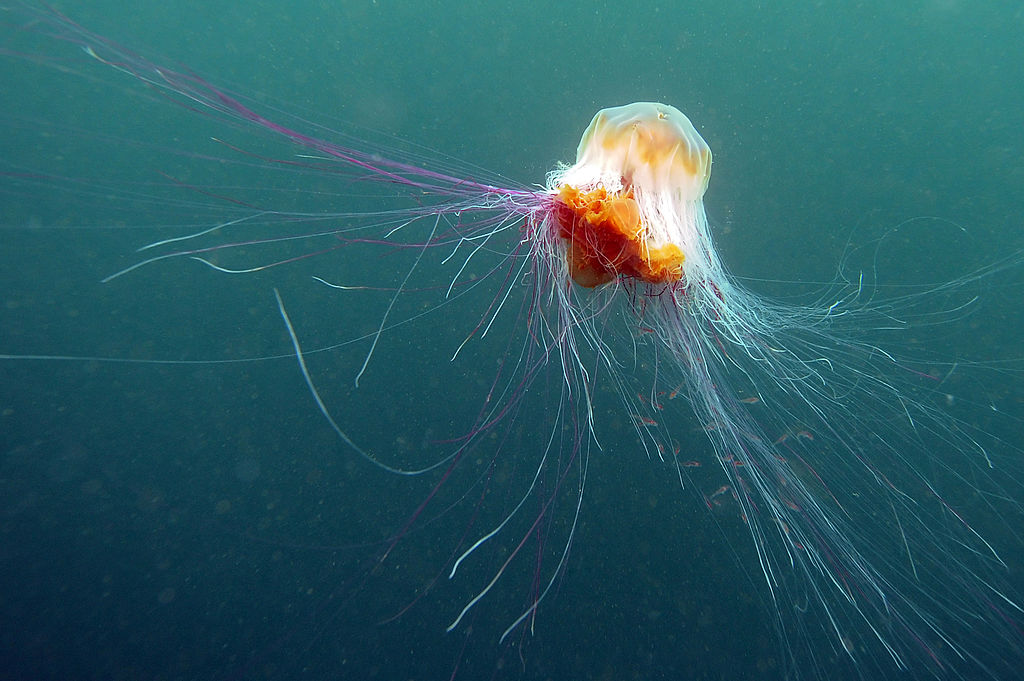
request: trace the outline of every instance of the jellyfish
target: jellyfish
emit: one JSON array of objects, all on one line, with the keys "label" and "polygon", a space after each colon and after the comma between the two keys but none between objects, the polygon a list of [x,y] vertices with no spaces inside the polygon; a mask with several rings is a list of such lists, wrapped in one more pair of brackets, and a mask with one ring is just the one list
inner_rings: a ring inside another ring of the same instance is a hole
[{"label": "jellyfish", "polygon": [[[872,338],[936,327],[963,314],[964,306],[944,302],[1020,261],[1015,255],[927,291],[883,298],[861,276],[841,278],[810,302],[779,302],[750,290],[719,258],[703,202],[713,163],[710,149],[689,119],[672,105],[641,102],[599,110],[581,136],[574,161],[550,172],[543,187],[514,186],[453,173],[444,165],[343,139],[337,142],[280,113],[262,114],[258,104],[187,71],[164,67],[49,10],[32,14],[94,63],[145,84],[191,112],[295,145],[302,155],[270,161],[225,142],[230,152],[292,171],[319,173],[348,187],[384,187],[380,208],[318,214],[270,208],[203,190],[237,214],[193,232],[143,245],[139,257],[104,281],[128,280],[140,270],[188,261],[233,276],[297,267],[336,251],[399,253],[404,269],[382,291],[386,300],[370,329],[347,342],[366,348],[352,381],[356,387],[385,344],[410,320],[454,306],[482,291],[484,303],[452,357],[497,334],[504,319],[515,321],[521,343],[509,341],[468,429],[445,440],[441,455],[424,465],[405,465],[363,441],[327,397],[286,291],[274,291],[275,304],[311,401],[347,451],[398,478],[429,478],[430,488],[374,556],[379,566],[428,518],[461,470],[470,468],[470,492],[454,494],[477,509],[488,503],[502,456],[523,456],[500,444],[517,427],[536,430],[536,450],[516,467],[526,471],[484,528],[467,522],[432,590],[448,581],[469,582],[471,595],[450,613],[448,631],[465,630],[516,569],[532,574],[526,605],[500,625],[499,642],[529,631],[564,577],[593,468],[608,429],[595,406],[606,388],[614,392],[638,450],[662,464],[711,512],[723,505],[746,527],[768,603],[772,604],[788,664],[819,675],[832,659],[913,676],[1011,676],[1022,655],[1019,596],[1010,582],[1001,550],[972,524],[965,497],[1019,511],[1020,492],[997,475],[1000,462],[985,428],[955,417],[930,398],[936,379],[917,359]],[[553,373],[557,389],[543,421],[527,423],[532,386]],[[341,293],[369,288],[318,274],[314,285]],[[433,292],[439,300],[425,308],[403,308],[403,299]],[[707,446],[701,461],[686,455],[696,438]],[[691,473],[696,466],[714,472],[714,486]],[[810,630],[822,633],[825,649],[812,647]],[[529,540],[544,537],[543,547],[531,554]],[[932,362],[950,375],[958,366]]]}]

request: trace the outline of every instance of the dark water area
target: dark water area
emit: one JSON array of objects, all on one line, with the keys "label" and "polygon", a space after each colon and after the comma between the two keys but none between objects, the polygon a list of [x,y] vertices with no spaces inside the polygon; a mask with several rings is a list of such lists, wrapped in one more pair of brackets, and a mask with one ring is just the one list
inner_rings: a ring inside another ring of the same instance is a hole
[{"label": "dark water area", "polygon": [[[102,284],[100,280],[146,257],[139,246],[204,229],[242,214],[226,196],[307,212],[382,210],[386,189],[340,190],[329,175],[282,171],[262,159],[294,157],[295,147],[189,110],[45,32],[18,3],[0,13],[0,127],[0,592],[0,679],[425,679],[470,678],[583,679],[886,678],[885,666],[851,664],[817,623],[797,626],[804,640],[780,642],[777,621],[799,617],[806,604],[772,602],[739,509],[702,501],[720,485],[702,427],[679,402],[673,416],[692,437],[682,458],[705,463],[682,492],[675,468],[643,451],[612,384],[601,386],[594,409],[602,448],[591,451],[581,518],[563,572],[526,632],[498,639],[529,603],[537,552],[557,562],[574,498],[565,494],[549,547],[533,548],[453,633],[445,629],[494,574],[518,540],[447,579],[454,548],[499,523],[543,453],[562,388],[558,365],[531,386],[512,427],[492,434],[505,455],[490,473],[489,504],[477,509],[484,464],[457,471],[383,562],[388,542],[437,486],[441,472],[403,478],[374,467],[340,441],[319,413],[297,367],[273,292],[280,290],[325,401],[349,436],[383,460],[413,467],[436,460],[473,425],[501,363],[529,342],[513,311],[451,359],[491,303],[493,292],[472,290],[424,316],[444,295],[426,290],[403,299],[388,318],[410,321],[384,334],[357,388],[355,381],[391,296],[387,291],[336,291],[310,279],[399,286],[414,254],[328,254],[251,275],[228,275],[185,259],[157,262]],[[961,278],[1024,247],[1024,134],[1021,127],[1024,12],[1010,4],[945,1],[907,3],[681,3],[520,5],[504,3],[297,2],[141,3],[61,2],[58,9],[90,30],[260,103],[311,123],[309,129],[518,186],[539,186],[558,161],[572,161],[580,134],[598,108],[645,100],[668,102],[688,114],[715,154],[706,205],[722,260],[753,289],[772,296],[803,295],[847,272],[867,271],[883,296],[889,283],[934,284]],[[915,339],[936,361],[963,363],[934,398],[1003,442],[994,459],[1008,489],[1020,491],[1021,346],[1023,263],[976,281],[973,308]],[[1024,593],[1019,511],[978,529],[999,551],[1018,598]],[[812,649],[817,666],[790,668],[785,647]],[[954,503],[983,506],[966,483]],[[223,265],[268,261],[264,252]],[[440,279],[454,271],[432,261]]]}]

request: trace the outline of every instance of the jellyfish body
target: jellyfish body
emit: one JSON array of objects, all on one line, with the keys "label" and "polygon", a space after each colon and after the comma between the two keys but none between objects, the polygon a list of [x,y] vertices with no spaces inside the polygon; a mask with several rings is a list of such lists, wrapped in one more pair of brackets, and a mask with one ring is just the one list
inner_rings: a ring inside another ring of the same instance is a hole
[{"label": "jellyfish body", "polygon": [[578,147],[576,164],[553,173],[548,184],[557,193],[559,233],[566,243],[570,276],[585,288],[607,283],[617,276],[631,277],[650,283],[668,284],[682,280],[686,268],[691,277],[706,278],[714,254],[706,248],[710,242],[702,200],[710,175],[711,151],[686,116],[674,107],[661,104],[641,102],[599,111],[587,128]]}]

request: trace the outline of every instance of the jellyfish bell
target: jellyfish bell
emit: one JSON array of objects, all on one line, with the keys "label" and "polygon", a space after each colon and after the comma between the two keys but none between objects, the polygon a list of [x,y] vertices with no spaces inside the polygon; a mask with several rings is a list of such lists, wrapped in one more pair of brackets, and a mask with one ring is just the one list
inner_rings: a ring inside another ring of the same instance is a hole
[{"label": "jellyfish bell", "polygon": [[658,103],[640,102],[598,111],[584,133],[578,147],[575,164],[554,171],[548,179],[548,191],[555,196],[555,227],[564,243],[569,274],[576,283],[587,288],[605,284],[620,276],[652,284],[663,284],[708,279],[718,265],[710,244],[710,237],[702,200],[710,175],[711,151],[687,117],[675,107]]}]

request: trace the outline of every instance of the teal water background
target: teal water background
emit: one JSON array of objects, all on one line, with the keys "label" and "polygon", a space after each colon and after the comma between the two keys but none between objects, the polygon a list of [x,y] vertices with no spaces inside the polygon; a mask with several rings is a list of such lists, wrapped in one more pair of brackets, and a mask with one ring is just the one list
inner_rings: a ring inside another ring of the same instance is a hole
[{"label": "teal water background", "polygon": [[[612,398],[601,412],[613,435],[591,465],[582,521],[564,579],[538,615],[534,635],[502,647],[495,636],[520,612],[531,575],[514,576],[482,608],[469,637],[443,630],[492,571],[468,572],[415,601],[447,559],[471,512],[459,507],[414,533],[384,568],[370,569],[369,558],[429,491],[433,480],[408,481],[375,471],[339,444],[317,413],[292,359],[239,364],[175,365],[7,361],[0,363],[0,581],[1,676],[39,679],[448,678],[459,657],[464,678],[516,677],[585,679],[783,678],[786,672],[769,601],[742,520],[727,512],[712,513],[680,491],[673,469],[647,457],[627,436]],[[645,99],[674,104],[691,118],[716,155],[706,202],[723,259],[733,272],[774,293],[771,281],[830,282],[843,255],[899,227],[876,260],[887,278],[924,281],[953,279],[1024,246],[1024,135],[1021,131],[1024,14],[1012,4],[943,2],[639,4],[566,3],[542,8],[515,3],[219,2],[202,7],[175,3],[60,3],[60,9],[91,30],[298,116],[382,144],[392,135],[425,146],[443,163],[454,157],[527,185],[540,183],[558,161],[571,160],[581,131],[599,108]],[[140,245],[218,220],[208,206],[142,204],[104,195],[103,181],[213,184],[273,200],[281,176],[231,165],[218,173],[171,148],[228,158],[218,128],[56,41],[24,39],[22,13],[5,11],[3,69],[2,156],[12,166],[82,180],[80,193],[59,192],[7,175],[2,192],[0,352],[147,359],[237,359],[289,353],[271,289],[280,285],[309,348],[374,329],[387,296],[341,297],[309,283],[308,274],[332,275],[330,260],[263,278],[229,277],[181,260],[146,268],[104,285],[100,279],[134,262]],[[311,366],[341,419],[359,441],[397,452],[458,435],[475,413],[505,345],[491,337],[453,366],[446,361],[489,302],[486,297],[446,307],[437,320],[390,337],[358,391],[352,384],[367,348],[346,346]],[[985,303],[948,349],[951,357],[1020,358],[1020,274],[979,288]],[[965,398],[1014,414],[1021,391],[1011,374],[1002,383],[964,382]],[[510,447],[532,461],[531,423],[558,388],[541,383]],[[309,209],[341,209],[326,177],[298,178],[310,186]],[[40,65],[25,56],[26,45],[57,60]],[[390,266],[385,258],[365,262],[367,274]],[[706,454],[697,428],[692,459]],[[379,623],[417,601],[398,621]]]}]

